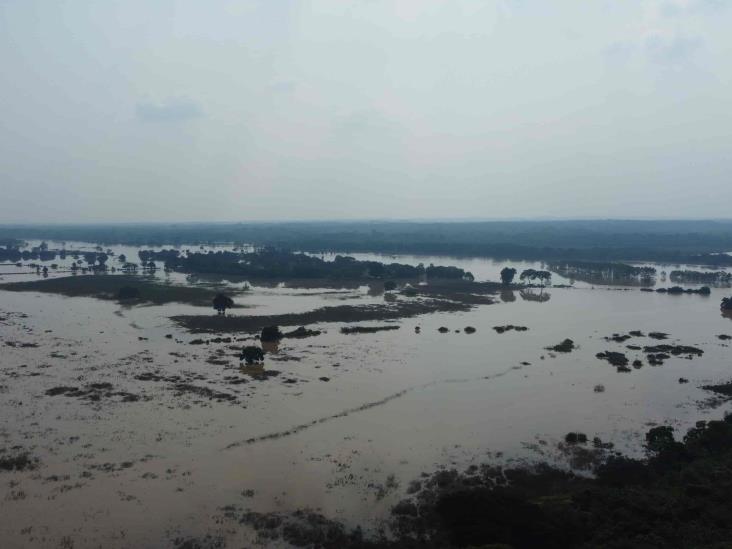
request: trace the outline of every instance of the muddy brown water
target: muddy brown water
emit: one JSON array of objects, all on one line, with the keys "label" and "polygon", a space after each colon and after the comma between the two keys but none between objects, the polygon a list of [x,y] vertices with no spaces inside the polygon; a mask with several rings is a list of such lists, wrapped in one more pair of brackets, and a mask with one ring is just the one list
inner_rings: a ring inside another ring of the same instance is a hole
[{"label": "muddy brown water", "polygon": [[[711,296],[654,294],[577,284],[577,288],[534,291],[550,299],[525,299],[516,291],[515,300],[477,307],[466,313],[439,313],[395,322],[401,329],[360,335],[341,334],[339,322],[308,326],[325,332],[317,337],[284,340],[265,360],[264,369],[281,372],[258,382],[240,371],[232,345],[254,344],[253,340],[190,346],[194,338],[169,320],[173,314],[205,314],[207,309],[185,305],[124,308],[113,302],[30,293],[0,292],[0,443],[7,453],[26,451],[39,460],[36,470],[0,473],[0,537],[3,547],[170,547],[176,538],[212,534],[236,546],[260,543],[247,527],[222,518],[224,505],[264,512],[309,508],[349,524],[377,530],[393,504],[404,496],[409,482],[442,466],[462,468],[474,463],[551,461],[563,465],[555,446],[569,430],[597,436],[632,456],[642,454],[642,433],[653,423],[671,423],[681,432],[698,420],[719,417],[729,406],[699,406],[711,396],[699,386],[732,378],[732,349],[715,335],[732,333],[732,320],[720,316],[718,303],[730,291],[713,288]],[[254,287],[236,301],[250,307],[236,314],[275,314],[310,310],[324,305],[377,303],[384,299],[365,287],[343,290]],[[603,337],[632,330],[668,332],[672,343],[698,346],[706,352],[699,358],[673,357],[662,364],[621,373],[594,354],[608,350],[625,352],[631,361],[644,355],[625,346],[657,344],[649,338],[633,338],[623,343],[608,342]],[[59,385],[84,389],[94,383],[111,383],[112,389],[98,392],[99,398],[44,394]],[[504,264],[489,260],[469,260],[470,268],[449,259],[431,258],[424,263],[455,264],[491,278]],[[567,355],[544,350],[569,337],[580,347]],[[491,327],[510,324],[527,326],[529,331],[497,333]],[[465,326],[476,327],[476,334],[463,333]],[[125,401],[123,394],[137,395],[136,401]],[[246,334],[220,334],[238,339]]]}]

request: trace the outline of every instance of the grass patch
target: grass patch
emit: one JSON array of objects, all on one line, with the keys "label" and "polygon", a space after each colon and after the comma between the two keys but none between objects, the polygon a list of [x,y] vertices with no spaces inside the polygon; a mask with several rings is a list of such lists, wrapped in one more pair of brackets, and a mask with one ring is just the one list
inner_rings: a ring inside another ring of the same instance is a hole
[{"label": "grass patch", "polygon": [[[71,297],[90,297],[106,300],[113,300],[131,304],[153,304],[158,305],[175,302],[203,306],[211,306],[213,299],[218,292],[213,289],[160,283],[154,279],[125,275],[81,275],[24,282],[18,282],[0,285],[0,289],[8,291],[53,293]],[[118,300],[122,288],[134,288],[138,290],[135,298]]]}]

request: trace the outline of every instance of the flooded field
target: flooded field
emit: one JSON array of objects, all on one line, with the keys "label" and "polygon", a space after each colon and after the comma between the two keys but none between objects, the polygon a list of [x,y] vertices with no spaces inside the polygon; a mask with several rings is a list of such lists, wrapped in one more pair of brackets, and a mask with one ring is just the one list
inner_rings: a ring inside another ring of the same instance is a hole
[{"label": "flooded field", "polygon": [[[260,343],[248,333],[193,334],[170,318],[179,315],[214,315],[212,308],[183,304],[123,306],[115,301],[32,292],[0,292],[0,457],[28,455],[23,470],[0,471],[0,537],[3,547],[175,547],[195,538],[205,546],[288,546],[285,541],[263,537],[254,522],[238,518],[248,511],[287,515],[304,509],[372,533],[384,529],[390,509],[407,495],[421,475],[445,467],[462,470],[473,464],[548,462],[586,472],[561,443],[568,432],[583,432],[630,456],[643,454],[643,434],[651,424],[672,424],[680,433],[701,419],[719,418],[729,405],[701,387],[732,379],[732,350],[723,335],[732,334],[732,320],[720,315],[719,304],[730,288],[712,288],[710,295],[670,295],[614,285],[593,285],[552,276],[556,288],[528,288],[496,292],[493,304],[475,305],[468,311],[435,313],[396,320],[363,322],[358,325],[399,327],[372,333],[341,333],[342,321],[306,325],[321,334],[268,345],[263,367],[241,367],[239,348]],[[381,304],[386,296],[376,285],[309,287],[167,273],[160,269],[153,275],[159,281],[238,290],[230,315],[275,315],[311,311],[323,306]],[[455,265],[472,272],[478,280],[497,280],[505,262],[477,259],[357,254],[356,258],[415,264]],[[24,264],[0,266],[0,284],[39,278]],[[651,364],[658,345],[694,347],[704,353],[683,351]],[[625,353],[628,363],[621,368],[596,356],[606,352]],[[68,276],[69,257],[49,272],[49,277]],[[137,248],[114,247],[114,252],[136,259]],[[568,339],[574,343],[568,353],[548,349]],[[519,269],[540,268],[540,264],[509,262]],[[91,245],[66,243],[77,250]],[[510,325],[528,329],[495,330]]]}]

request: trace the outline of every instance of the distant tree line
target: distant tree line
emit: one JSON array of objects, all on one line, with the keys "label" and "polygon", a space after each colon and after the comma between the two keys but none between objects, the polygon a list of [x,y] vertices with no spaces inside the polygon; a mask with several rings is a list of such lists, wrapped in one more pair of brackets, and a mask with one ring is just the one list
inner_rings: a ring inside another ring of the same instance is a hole
[{"label": "distant tree line", "polygon": [[654,267],[644,266],[635,266],[623,263],[615,262],[564,261],[549,262],[549,269],[564,277],[594,283],[600,283],[617,282],[621,283],[636,282],[652,283],[658,273]]},{"label": "distant tree line", "polygon": [[41,239],[90,241],[112,244],[151,245],[218,244],[247,243],[256,246],[270,246],[308,252],[327,252],[344,253],[367,252],[489,257],[507,259],[567,261],[646,261],[731,266],[732,257],[725,253],[732,250],[732,221],[633,221],[588,220],[582,221],[420,222],[329,222],[268,223],[107,225],[75,226],[0,226],[0,240]]},{"label": "distant tree line", "polygon": [[362,278],[379,279],[415,279],[423,277],[429,278],[473,280],[472,274],[454,266],[414,266],[396,263],[383,263],[375,261],[360,261],[348,256],[336,256],[333,261],[327,261],[315,256],[271,248],[265,248],[254,252],[242,253],[222,251],[204,253],[172,254],[167,259],[166,268],[180,272],[237,275],[258,279],[358,279]]},{"label": "distant tree line", "polygon": [[671,281],[681,283],[705,284],[716,285],[729,285],[732,281],[732,274],[724,271],[703,272],[687,270],[673,270],[669,276]]}]

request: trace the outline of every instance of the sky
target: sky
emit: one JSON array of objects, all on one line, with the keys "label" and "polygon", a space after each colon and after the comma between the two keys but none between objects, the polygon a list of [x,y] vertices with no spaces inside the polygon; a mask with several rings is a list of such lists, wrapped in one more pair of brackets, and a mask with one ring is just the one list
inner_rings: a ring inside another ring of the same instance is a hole
[{"label": "sky", "polygon": [[94,1],[0,0],[0,223],[291,220],[297,219],[624,218],[732,218],[732,3],[725,0],[415,0],[393,1],[371,0],[154,0]]}]

